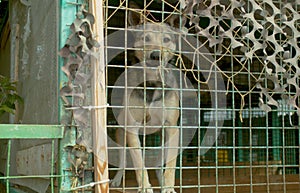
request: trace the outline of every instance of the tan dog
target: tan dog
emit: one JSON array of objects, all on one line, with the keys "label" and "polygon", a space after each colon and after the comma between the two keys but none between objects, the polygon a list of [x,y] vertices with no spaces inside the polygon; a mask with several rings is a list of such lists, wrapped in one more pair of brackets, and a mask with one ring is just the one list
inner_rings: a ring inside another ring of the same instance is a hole
[{"label": "tan dog", "polygon": [[[124,107],[121,111],[117,118],[119,124],[124,126],[125,129],[118,128],[117,133],[117,142],[122,145],[126,145],[124,141],[126,135],[126,142],[128,146],[133,163],[134,168],[136,168],[136,178],[139,188],[139,192],[143,192],[152,193],[153,191],[149,179],[147,170],[145,168],[145,163],[141,146],[139,135],[145,136],[147,134],[155,132],[164,129],[164,161],[166,168],[163,175],[163,179],[159,179],[162,186],[162,193],[174,193],[176,158],[178,153],[179,137],[179,130],[177,126],[177,122],[179,117],[179,96],[176,90],[170,88],[178,88],[176,79],[172,72],[168,63],[173,58],[176,47],[176,39],[172,28],[178,16],[170,16],[166,22],[158,23],[147,22],[145,18],[138,12],[135,4],[130,3],[130,7],[133,8],[128,14],[128,23],[132,26],[136,26],[134,34],[134,48],[136,48],[134,55],[137,59],[139,63],[135,65],[136,68],[128,70],[127,80],[127,86],[123,102]],[[112,181],[112,186],[120,186],[123,173],[120,169]],[[119,167],[124,169],[124,151],[120,149],[120,156],[121,158]]]}]

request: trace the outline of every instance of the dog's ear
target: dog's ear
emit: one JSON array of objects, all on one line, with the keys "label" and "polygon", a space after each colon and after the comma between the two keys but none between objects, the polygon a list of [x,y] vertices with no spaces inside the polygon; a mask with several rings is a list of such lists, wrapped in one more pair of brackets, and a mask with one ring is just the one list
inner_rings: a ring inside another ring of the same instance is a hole
[{"label": "dog's ear", "polygon": [[180,25],[180,15],[176,14],[174,14],[169,16],[168,17],[166,21],[166,23],[172,27],[177,28],[183,27],[185,25],[186,19],[184,18],[182,18],[181,23]]},{"label": "dog's ear", "polygon": [[137,3],[133,1],[129,1],[129,6],[128,4],[129,9],[128,14],[128,22],[130,26],[134,26],[143,24],[144,22],[144,20],[142,14],[140,12],[140,8]]}]

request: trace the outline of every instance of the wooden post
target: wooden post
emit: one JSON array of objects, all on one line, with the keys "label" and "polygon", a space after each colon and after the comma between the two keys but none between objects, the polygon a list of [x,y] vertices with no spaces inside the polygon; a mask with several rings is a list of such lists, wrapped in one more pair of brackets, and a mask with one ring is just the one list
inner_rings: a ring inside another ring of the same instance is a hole
[{"label": "wooden post", "polygon": [[95,108],[92,112],[92,121],[94,154],[95,180],[95,193],[109,193],[109,182],[101,183],[96,183],[98,182],[108,180],[108,165],[107,142],[106,117],[106,108],[107,100],[105,85],[106,80],[105,75],[104,45],[104,35],[103,28],[104,30],[103,9],[103,0],[90,0],[89,5],[91,13],[95,16],[95,24],[93,27],[93,31],[95,35],[96,39],[100,43],[100,47],[96,50],[99,54],[99,58],[92,61],[92,73],[93,77],[92,82],[92,95],[93,105],[96,107],[104,107],[102,108]]}]

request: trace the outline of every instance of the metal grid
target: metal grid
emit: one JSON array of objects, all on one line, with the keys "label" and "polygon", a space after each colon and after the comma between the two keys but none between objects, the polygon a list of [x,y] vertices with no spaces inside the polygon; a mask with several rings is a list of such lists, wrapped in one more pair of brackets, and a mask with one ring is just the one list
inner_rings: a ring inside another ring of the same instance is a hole
[{"label": "metal grid", "polygon": [[[174,71],[180,78],[179,86],[175,88],[162,87],[148,88],[143,85],[137,86],[144,94],[152,90],[176,91],[180,99],[180,107],[168,107],[179,110],[180,114],[177,125],[172,127],[179,129],[180,133],[176,169],[176,184],[170,188],[175,188],[176,192],[290,192],[299,192],[299,132],[296,126],[300,122],[293,105],[286,105],[279,95],[286,94],[282,91],[274,93],[272,84],[277,83],[266,74],[277,67],[266,66],[264,58],[273,54],[275,47],[270,40],[261,51],[254,46],[251,38],[243,38],[243,30],[250,31],[253,26],[252,21],[238,16],[246,9],[250,13],[251,6],[259,6],[270,11],[270,5],[274,5],[279,8],[286,11],[287,21],[295,21],[293,31],[289,30],[285,32],[299,40],[299,16],[292,11],[300,12],[298,3],[275,1],[270,2],[248,0],[243,5],[222,1],[200,1],[200,9],[203,13],[192,14],[190,1],[186,1],[186,5],[180,4],[176,1],[149,1],[137,2],[143,10],[140,14],[146,16],[152,21],[168,19],[168,15],[180,15],[179,24],[183,24],[185,19],[195,24],[199,19],[198,25],[190,25],[181,26],[178,31],[166,32],[171,34],[180,32],[186,37],[196,41],[191,43],[196,49],[185,49],[182,41],[187,39],[178,38],[178,46],[174,55],[174,59],[169,62],[177,68],[166,69]],[[110,106],[107,117],[109,138],[109,142],[116,142],[116,128],[129,129],[132,125],[118,124],[114,112],[126,108],[122,103],[123,94],[113,96],[113,90],[119,89],[127,92],[131,85],[116,85],[117,80],[125,74],[124,82],[136,67],[131,52],[142,49],[132,47],[132,42],[127,40],[136,41],[129,35],[138,31],[145,32],[144,28],[139,29],[130,27],[128,21],[129,11],[138,11],[129,6],[129,1],[105,1],[105,23],[107,71],[107,90]],[[110,187],[111,192],[118,191],[129,192],[138,190],[134,175],[135,168],[131,165],[129,150],[133,147],[127,147],[124,143],[117,146],[109,147],[110,178],[113,179],[115,173],[120,171],[124,176],[119,187]],[[54,176],[53,167],[54,141],[51,142],[51,174],[43,176],[51,178],[51,191],[55,192],[53,178],[61,177],[61,191],[69,190],[75,177],[68,159],[69,153],[66,149],[67,145],[75,147],[76,133],[73,127],[67,130],[67,137],[63,140],[60,162],[62,167],[60,172],[63,176]],[[140,140],[143,145],[140,149],[143,153],[143,159],[151,163],[164,154],[160,149],[167,149],[164,139],[166,131],[163,125],[162,132],[149,135],[141,135]],[[155,192],[167,188],[158,182],[164,169],[168,169],[161,159],[160,164],[152,166],[148,169],[152,186]],[[222,15],[222,6],[212,6],[218,4],[225,5],[226,10],[232,10],[238,21],[242,23],[247,28],[234,28],[235,21]],[[286,55],[275,56],[277,64],[287,67],[290,73],[297,70],[285,63]],[[286,49],[291,49],[290,59],[299,63],[299,58],[292,53],[299,53],[299,46],[295,43]],[[288,83],[286,89],[292,97],[297,98],[297,86]],[[237,49],[235,40],[243,42],[246,48],[255,48],[255,53]],[[120,150],[125,153],[126,165],[122,168],[117,168],[120,158]],[[63,8],[80,7],[80,2],[62,2]],[[68,24],[64,23],[61,30],[63,40],[68,38]],[[259,22],[271,17],[265,17],[258,12],[245,18],[255,17]],[[227,26],[232,30],[234,35],[227,36],[219,32]],[[275,39],[280,46],[288,41],[286,37],[278,35]],[[5,180],[5,186],[9,190],[9,183],[14,176],[10,176],[8,172],[5,177],[0,178]],[[260,42],[266,42],[258,29],[253,37]],[[278,108],[269,109],[272,103],[271,97],[278,101]],[[140,127],[144,130],[148,130],[144,116],[144,122]],[[74,185],[77,191],[76,186],[91,182],[84,180]],[[254,54],[251,59],[245,59],[245,53]],[[5,164],[9,169],[10,158],[9,153]],[[293,9],[288,10],[282,9],[287,5],[292,5]],[[219,85],[220,73],[225,86]],[[7,151],[11,150],[11,140],[8,140]],[[167,96],[162,93],[161,100],[168,100]],[[66,17],[72,15],[71,19],[76,14],[72,13],[61,16]],[[262,92],[263,88],[270,88],[269,91]],[[280,78],[286,80],[282,71]],[[208,66],[201,66],[205,60]],[[143,186],[142,191],[150,190]],[[186,86],[189,82],[193,87]],[[256,87],[258,81],[261,87]],[[213,24],[217,28],[210,28]],[[202,14],[207,13],[207,18]],[[294,81],[298,83],[298,77]],[[31,177],[42,177],[35,175]],[[195,66],[200,66],[198,70]]]},{"label": "metal grid", "polygon": [[[58,192],[57,179],[63,177],[57,173],[56,169],[57,144],[57,140],[63,137],[64,130],[62,126],[54,125],[24,125],[4,124],[0,125],[1,131],[1,135],[0,137],[2,145],[0,150],[2,154],[1,161],[5,169],[3,175],[0,176],[0,188],[1,192],[18,192],[22,191],[26,192],[29,191]],[[20,141],[25,139],[30,140],[33,144],[38,140],[44,144],[27,149],[23,146],[24,149],[16,153],[15,150],[19,145]],[[38,186],[32,186],[30,191],[27,185],[35,181],[40,183]],[[32,169],[32,164],[34,164],[36,168]]]},{"label": "metal grid", "polygon": [[[179,109],[181,115],[178,122],[178,127],[181,133],[197,128],[189,143],[185,144],[180,143],[179,149],[184,151],[177,156],[175,191],[181,192],[299,192],[299,132],[297,128],[299,118],[293,106],[287,104],[280,97],[285,91],[274,91],[275,83],[268,75],[267,69],[272,69],[275,73],[277,65],[287,67],[285,62],[286,58],[279,54],[275,57],[276,65],[266,64],[266,57],[270,56],[291,37],[284,37],[277,34],[275,38],[276,42],[266,41],[263,30],[258,30],[244,38],[243,29],[249,32],[258,25],[253,21],[266,21],[266,34],[278,30],[276,25],[272,26],[267,20],[273,17],[254,11],[265,9],[269,15],[271,11],[285,10],[286,15],[274,14],[277,23],[283,17],[287,16],[289,21],[295,21],[295,31],[287,31],[286,33],[294,34],[296,40],[299,35],[299,20],[295,19],[299,17],[299,5],[294,2],[272,1],[244,1],[235,3],[227,1],[201,1],[189,10],[184,9],[184,5],[176,1],[135,1],[141,8],[140,13],[149,19],[150,23],[164,20],[169,15],[179,14],[181,24],[186,18],[189,23],[179,29],[187,37],[195,38],[202,43],[194,46],[198,48],[203,48],[204,52],[195,57],[195,50],[185,50],[179,46],[172,62],[180,70],[179,74],[191,81],[193,86],[191,90],[185,89],[182,83],[177,91],[181,97],[188,92],[196,92],[196,101],[187,98],[187,103],[181,102]],[[116,84],[121,76],[125,83],[134,64],[132,53],[136,48],[130,47],[134,38],[130,38],[131,32],[137,29],[130,27],[128,20],[132,8],[129,1],[105,1],[105,34],[107,38],[106,46],[107,68],[107,90],[110,106],[108,110],[107,127],[110,141],[115,145],[109,148],[110,179],[119,171],[124,175],[120,186],[116,187],[110,186],[110,192],[119,191],[126,192],[135,191],[139,188],[136,182],[134,171],[136,170],[130,163],[129,147],[124,144],[116,145],[116,128],[120,127],[126,130],[133,125],[119,124],[114,112],[127,107],[122,104],[123,94],[114,95],[114,89],[121,89],[126,93],[130,88],[126,82],[123,86]],[[159,156],[156,151],[146,154],[150,151],[162,148],[160,142],[164,137],[165,133],[164,128],[161,134],[157,133],[150,135],[140,135],[140,141],[144,145],[140,148],[144,155],[143,159],[150,162]],[[158,181],[154,171],[159,170],[161,176],[166,165],[148,168],[152,187],[155,192],[165,188]],[[290,59],[299,64],[299,57],[292,56],[299,52],[299,45],[295,44],[285,49],[297,49],[291,51]],[[211,58],[209,68],[195,69],[193,64],[201,66],[204,57]],[[220,73],[225,85],[225,89],[219,85],[211,85],[207,79],[207,73],[212,82],[216,82]],[[125,167],[119,169],[118,164],[120,158],[120,148],[125,154],[126,160]],[[296,88],[289,84],[286,88],[290,95],[297,97]],[[277,107],[273,106],[268,96],[273,97],[278,103]],[[236,17],[232,18],[222,12],[224,8]],[[197,8],[203,12],[193,15],[189,14]],[[218,101],[225,94],[225,101],[216,104],[212,101]],[[258,83],[269,90],[264,92],[258,87]],[[284,9],[288,3],[294,8],[288,11]],[[279,78],[283,79],[284,72],[279,72]],[[141,90],[148,92],[147,87],[141,86]],[[180,134],[181,143],[186,136]],[[186,1],[186,6],[190,5],[192,1]],[[230,29],[230,36],[224,28]],[[264,41],[264,47],[257,46]],[[147,129],[147,126],[142,124],[141,128]],[[233,26],[239,22],[242,26]],[[293,15],[293,9],[298,13]],[[256,20],[249,20],[252,16]],[[210,130],[215,131],[207,135]],[[238,46],[238,42],[244,46]],[[141,189],[147,192],[147,188]]]}]

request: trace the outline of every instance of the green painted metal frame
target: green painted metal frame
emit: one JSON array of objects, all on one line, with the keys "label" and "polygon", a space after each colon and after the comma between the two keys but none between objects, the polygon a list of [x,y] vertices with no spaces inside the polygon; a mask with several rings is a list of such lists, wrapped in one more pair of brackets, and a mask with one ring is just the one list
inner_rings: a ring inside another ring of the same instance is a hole
[{"label": "green painted metal frame", "polygon": [[[7,141],[7,154],[6,175],[2,177],[0,175],[0,180],[4,180],[5,184],[6,192],[9,193],[22,193],[23,191],[10,186],[10,179],[35,178],[50,178],[51,193],[54,193],[54,178],[61,177],[63,176],[54,174],[55,160],[54,150],[55,146],[55,140],[63,137],[64,133],[64,127],[57,125],[22,125],[8,124],[6,125],[0,125],[0,129],[4,129],[5,133],[0,132],[0,134],[3,134],[1,139],[10,138]],[[11,153],[12,139],[52,139],[51,145],[52,150],[51,157],[51,170],[49,175],[40,175],[20,176],[10,176],[10,170],[11,166],[10,163],[11,157]],[[23,133],[29,130],[28,134],[22,135],[24,136],[19,136],[19,134],[25,134]],[[31,132],[36,131],[41,135],[35,135]],[[46,131],[45,129],[50,129],[50,131]]]},{"label": "green painted metal frame", "polygon": [[[54,140],[59,138],[59,167],[58,174],[54,176],[54,162],[52,161],[52,170],[50,175],[45,177],[51,177],[51,189],[54,193],[54,178],[58,177],[59,181],[59,192],[67,192],[71,189],[72,183],[72,173],[69,169],[71,168],[71,164],[68,159],[70,153],[67,151],[67,147],[72,146],[76,144],[76,130],[74,126],[50,125],[34,125],[12,124],[2,124],[0,127],[0,139],[8,139],[8,158],[7,173],[5,177],[0,177],[0,180],[6,180],[6,187],[8,192],[15,192],[10,186],[10,179],[15,178],[21,178],[18,176],[9,176],[10,161],[11,141],[13,139],[52,139],[52,149],[54,149]],[[78,9],[78,5],[82,4],[83,0],[60,0],[59,9],[59,26],[58,34],[59,42],[58,44],[59,48],[63,47],[70,33],[70,26],[74,20]],[[65,74],[60,70],[63,65],[63,61],[62,58],[59,58],[58,68],[57,72],[59,76],[57,88],[59,93],[60,89],[67,80]],[[62,100],[59,100],[58,107],[59,111],[58,114],[58,118],[59,122],[62,122],[62,117],[67,116],[68,112],[65,111],[64,106]],[[52,154],[52,159],[54,161],[54,154]]]},{"label": "green painted metal frame", "polygon": [[[0,178],[0,180],[6,180],[6,192],[20,192],[10,187],[10,179],[26,178],[39,177],[43,176],[10,176],[10,170],[11,148],[11,143],[12,139],[52,139],[52,150],[55,148],[55,144],[54,140],[64,138],[64,126],[58,125],[32,125],[10,124],[0,124],[0,139],[8,139],[7,148],[7,161],[6,176]],[[51,156],[51,168],[50,175],[44,176],[42,177],[51,177],[51,187],[52,193],[54,193],[54,176],[59,177],[54,174],[54,152],[52,151]]]},{"label": "green painted metal frame", "polygon": [[35,138],[42,139],[54,139],[63,138],[64,132],[64,127],[60,125],[30,125],[10,124],[1,124],[0,127],[0,139],[31,139]]},{"label": "green painted metal frame", "polygon": [[[59,192],[70,192],[72,185],[72,171],[69,170],[72,166],[68,159],[69,157],[69,153],[66,148],[68,147],[76,145],[76,129],[73,125],[68,125],[65,130],[65,134],[64,138],[59,141],[59,174],[66,177],[59,178]],[[59,25],[59,48],[62,48],[67,40],[70,34],[70,26],[73,22],[76,16],[78,10],[78,6],[80,6],[83,0],[60,0],[59,9],[59,20],[60,18]],[[60,89],[68,80],[61,68],[64,64],[63,58],[59,57],[58,73],[59,77],[58,83],[59,85],[58,89]],[[59,108],[58,119],[61,123],[63,117],[68,117],[70,112],[65,111],[64,105],[62,100],[60,98],[59,103]]]},{"label": "green painted metal frame", "polygon": [[[10,153],[11,145],[11,139],[52,139],[52,145],[54,149],[54,140],[59,138],[59,169],[57,175],[53,175],[55,171],[51,171],[50,175],[45,177],[51,177],[51,187],[54,184],[54,178],[58,177],[59,181],[59,192],[67,192],[71,189],[72,183],[72,173],[69,169],[71,168],[71,164],[68,159],[69,153],[67,150],[67,147],[72,146],[76,144],[76,131],[75,127],[71,126],[53,125],[33,125],[11,124],[0,125],[0,139],[8,139],[8,153]],[[80,5],[82,1],[80,0],[61,0],[59,6],[59,29],[58,33],[59,39],[59,48],[63,47],[70,33],[70,26],[74,20],[78,9],[78,5]],[[60,89],[67,80],[65,74],[60,70],[63,65],[63,61],[62,58],[59,58],[58,71],[59,79],[57,88],[59,93]],[[59,100],[58,107],[59,111],[58,114],[58,118],[59,122],[62,122],[62,117],[67,116],[68,111],[67,113],[64,109],[63,101]],[[9,176],[9,163],[8,166],[8,172],[6,177],[1,177],[0,179],[6,180],[6,187],[8,192],[15,192],[11,187],[10,189],[9,183],[11,178],[19,178],[19,176]],[[52,163],[52,170],[54,167],[54,163]],[[51,188],[54,193],[54,187]]]}]

